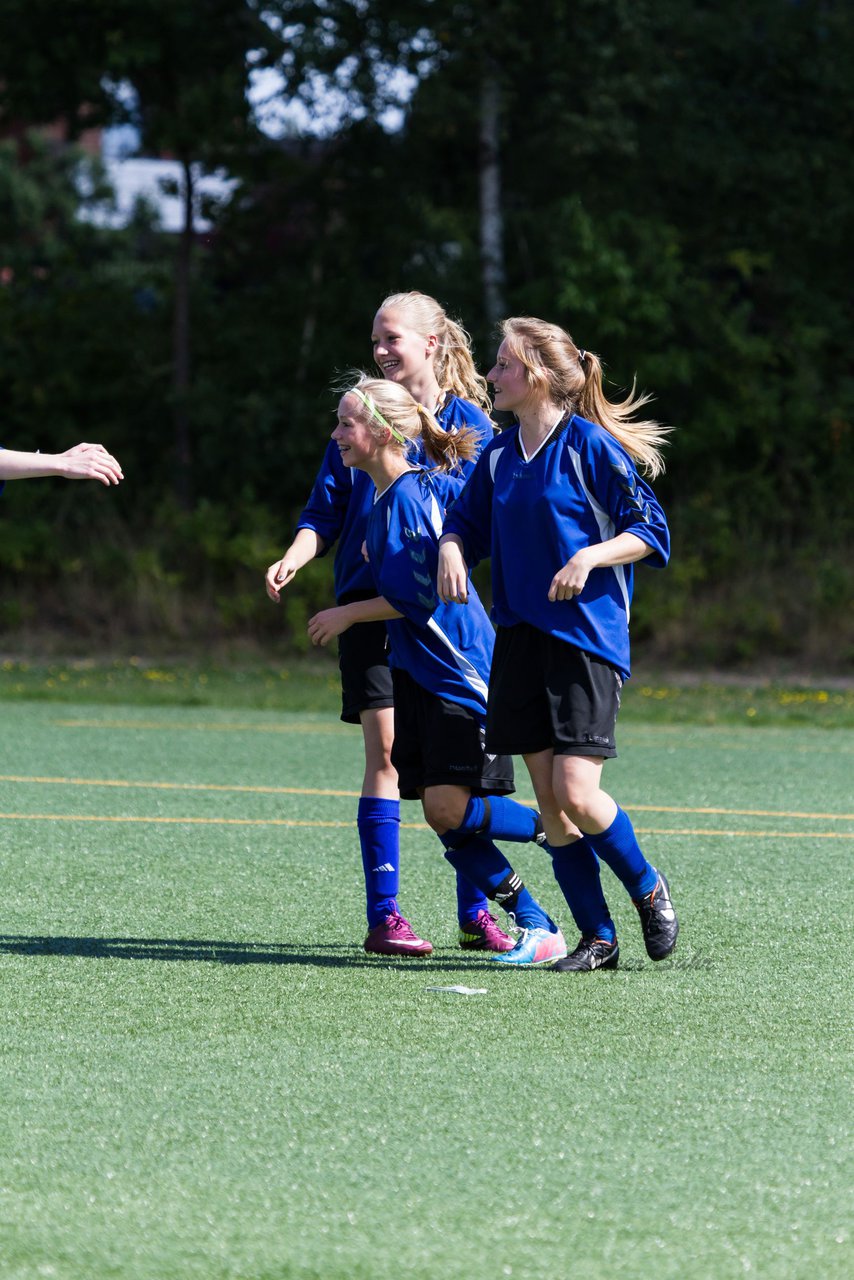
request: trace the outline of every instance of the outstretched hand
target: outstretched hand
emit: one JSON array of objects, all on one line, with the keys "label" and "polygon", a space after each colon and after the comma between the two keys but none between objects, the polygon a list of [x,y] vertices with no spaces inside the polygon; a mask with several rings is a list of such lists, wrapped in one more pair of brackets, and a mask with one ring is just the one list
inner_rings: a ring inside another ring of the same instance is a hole
[{"label": "outstretched hand", "polygon": [[120,464],[102,445],[83,442],[57,455],[57,471],[63,478],[76,480],[95,479],[108,486],[112,484],[116,485],[124,478]]}]

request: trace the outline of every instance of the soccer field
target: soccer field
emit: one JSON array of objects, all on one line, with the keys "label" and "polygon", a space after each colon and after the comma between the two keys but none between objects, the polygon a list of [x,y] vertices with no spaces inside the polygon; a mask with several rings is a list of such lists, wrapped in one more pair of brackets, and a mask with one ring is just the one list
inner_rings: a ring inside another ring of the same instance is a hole
[{"label": "soccer field", "polygon": [[[622,964],[616,973],[559,976],[543,970],[507,972],[456,948],[453,879],[415,805],[403,805],[401,908],[437,949],[430,959],[397,961],[365,956],[361,866],[353,820],[362,764],[359,734],[331,716],[204,708],[5,703],[0,765],[0,992],[0,1277],[4,1280],[382,1280],[472,1276],[538,1280],[588,1276],[843,1278],[852,1275],[851,957],[854,731],[625,723],[605,783],[630,812],[651,859],[667,873],[683,926],[675,958],[656,966],[646,959],[634,910],[609,871],[602,872],[620,934]],[[574,941],[570,918],[541,851],[516,845],[511,860]],[[428,989],[459,984],[486,992],[467,996]],[[521,767],[519,798],[533,799]]]}]

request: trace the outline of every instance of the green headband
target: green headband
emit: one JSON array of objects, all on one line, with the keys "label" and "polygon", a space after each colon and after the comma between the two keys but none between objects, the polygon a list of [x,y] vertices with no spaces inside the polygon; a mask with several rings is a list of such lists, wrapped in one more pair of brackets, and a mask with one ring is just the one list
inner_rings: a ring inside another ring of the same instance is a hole
[{"label": "green headband", "polygon": [[353,387],[351,393],[359,397],[372,415],[380,424],[388,429],[396,440],[403,444],[407,444],[408,440],[400,431],[385,419],[376,406],[371,398],[365,395],[358,387]]}]

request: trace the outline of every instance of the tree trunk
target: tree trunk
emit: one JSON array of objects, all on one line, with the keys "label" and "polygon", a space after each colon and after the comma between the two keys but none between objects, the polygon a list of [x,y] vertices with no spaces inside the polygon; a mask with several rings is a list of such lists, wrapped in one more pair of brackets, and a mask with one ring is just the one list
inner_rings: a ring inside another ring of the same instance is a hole
[{"label": "tree trunk", "polygon": [[500,162],[500,81],[497,67],[491,59],[486,58],[483,65],[480,101],[479,160],[480,213],[480,231],[482,274],[485,316],[491,326],[505,315],[504,294],[505,281]]},{"label": "tree trunk", "polygon": [[190,345],[191,335],[190,302],[191,263],[194,240],[194,177],[191,162],[182,158],[184,221],[179,237],[176,261],[173,332],[173,415],[176,470],[175,475],[175,491],[180,506],[187,511],[191,510],[193,501],[192,470],[192,448],[189,405],[190,381]]},{"label": "tree trunk", "polygon": [[313,343],[316,333],[318,309],[324,274],[323,251],[321,243],[312,263],[310,273],[310,287],[303,322],[297,366],[294,378],[294,385],[301,386],[306,382]]}]

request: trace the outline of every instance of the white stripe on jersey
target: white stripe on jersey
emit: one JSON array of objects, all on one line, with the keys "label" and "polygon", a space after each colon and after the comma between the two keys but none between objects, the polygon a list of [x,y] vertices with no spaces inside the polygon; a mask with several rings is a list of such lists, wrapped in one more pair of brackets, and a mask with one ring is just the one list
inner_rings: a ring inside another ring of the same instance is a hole
[{"label": "white stripe on jersey", "polygon": [[[602,541],[607,541],[614,537],[616,532],[616,527],[606,511],[596,501],[590,492],[585,482],[582,471],[580,454],[567,444],[567,448],[580,486],[595,516]],[[627,621],[630,616],[630,604],[624,566],[611,566],[615,574],[623,598]]]},{"label": "white stripe on jersey", "polygon": [[480,695],[485,706],[489,689],[475,667],[460,653],[456,649],[448,637],[431,616],[427,624],[428,629],[436,635],[452,656],[463,678],[475,692]]},{"label": "white stripe on jersey", "polygon": [[437,499],[435,495],[431,491],[430,500],[430,504],[429,519],[437,538],[441,537],[444,520],[444,511]]},{"label": "white stripe on jersey", "polygon": [[501,448],[497,448],[491,453],[489,459],[490,475],[494,485],[495,479],[495,473],[498,461],[500,458],[506,446],[502,446]]}]

